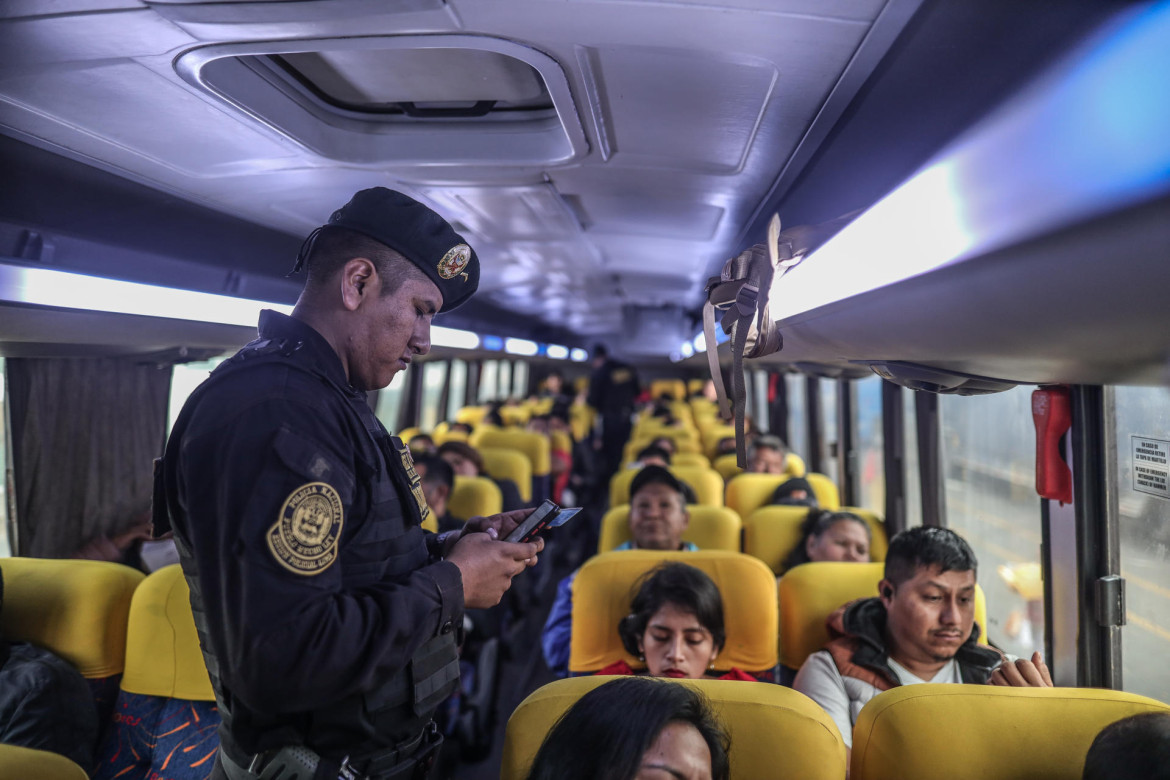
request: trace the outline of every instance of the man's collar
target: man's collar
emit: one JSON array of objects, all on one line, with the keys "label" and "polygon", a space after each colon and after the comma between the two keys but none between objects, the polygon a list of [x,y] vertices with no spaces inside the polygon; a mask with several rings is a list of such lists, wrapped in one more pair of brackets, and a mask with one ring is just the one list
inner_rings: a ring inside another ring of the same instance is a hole
[{"label": "man's collar", "polygon": [[353,389],[349,382],[340,358],[324,336],[304,321],[288,316],[274,310],[264,309],[260,314],[258,330],[261,338],[282,339],[301,343],[300,352],[323,374],[341,387]]}]

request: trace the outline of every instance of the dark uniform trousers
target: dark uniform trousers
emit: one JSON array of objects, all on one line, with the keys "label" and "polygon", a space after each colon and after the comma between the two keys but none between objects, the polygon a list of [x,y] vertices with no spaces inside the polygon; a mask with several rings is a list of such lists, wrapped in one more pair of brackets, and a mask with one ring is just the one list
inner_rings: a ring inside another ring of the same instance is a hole
[{"label": "dark uniform trousers", "polygon": [[156,534],[173,526],[200,639],[222,719],[219,777],[267,777],[292,746],[320,761],[313,777],[423,777],[440,739],[430,720],[434,711],[458,686],[457,630],[463,622],[462,580],[456,566],[440,560],[437,538],[419,528],[427,510],[407,447],[379,424],[362,393],[349,386],[339,359],[325,339],[303,322],[266,310],[260,319],[260,337],[219,367],[185,404],[156,472]]}]

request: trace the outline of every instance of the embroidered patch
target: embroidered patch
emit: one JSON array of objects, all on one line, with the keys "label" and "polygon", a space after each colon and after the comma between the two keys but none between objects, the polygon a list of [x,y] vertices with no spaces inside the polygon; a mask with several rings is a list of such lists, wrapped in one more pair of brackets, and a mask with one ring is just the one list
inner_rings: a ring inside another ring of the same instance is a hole
[{"label": "embroidered patch", "polygon": [[[470,261],[471,253],[470,247],[465,244],[459,244],[447,251],[439,262],[437,268],[440,276],[444,279],[451,279],[460,274]],[[467,275],[463,274],[466,282]]]},{"label": "embroidered patch", "polygon": [[421,479],[414,467],[412,455],[406,445],[400,445],[398,449],[403,467],[407,475],[412,494],[418,506],[421,520],[426,521],[430,511],[423,491],[421,487]]},{"label": "embroidered patch", "polygon": [[343,524],[343,506],[339,493],[330,485],[321,481],[303,485],[292,492],[283,504],[279,518],[269,529],[266,539],[269,549],[280,564],[294,573],[310,576],[323,572],[337,560],[338,542]]}]

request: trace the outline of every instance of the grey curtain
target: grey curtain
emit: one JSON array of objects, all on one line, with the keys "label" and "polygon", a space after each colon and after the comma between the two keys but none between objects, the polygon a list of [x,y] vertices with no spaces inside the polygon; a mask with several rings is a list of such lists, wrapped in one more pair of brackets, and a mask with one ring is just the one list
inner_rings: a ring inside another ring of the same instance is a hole
[{"label": "grey curtain", "polygon": [[160,455],[166,428],[172,366],[137,363],[133,359],[89,358],[38,359],[10,358],[6,363],[11,423],[18,538],[15,554],[36,557],[68,557],[82,545],[100,535],[113,536],[142,521],[150,507],[152,492],[152,459]]}]

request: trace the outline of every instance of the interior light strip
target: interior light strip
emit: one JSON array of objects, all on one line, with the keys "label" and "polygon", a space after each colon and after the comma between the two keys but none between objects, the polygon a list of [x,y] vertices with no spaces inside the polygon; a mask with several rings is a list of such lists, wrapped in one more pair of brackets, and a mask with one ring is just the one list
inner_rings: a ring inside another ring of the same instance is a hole
[{"label": "interior light strip", "polygon": [[588,354],[586,350],[582,348],[573,348],[570,353],[571,359],[576,362],[585,362],[588,358]]},{"label": "interior light strip", "polygon": [[464,330],[432,325],[430,334],[432,346],[463,349],[476,349],[480,343],[480,338],[475,332]]},{"label": "interior light strip", "polygon": [[569,349],[562,345],[548,344],[546,353],[549,358],[562,360],[569,358]]},{"label": "interior light strip", "polygon": [[539,352],[539,347],[536,342],[524,339],[516,338],[506,338],[504,342],[504,351],[509,354],[525,356],[534,356]]},{"label": "interior light strip", "polygon": [[780,320],[1011,245],[1170,190],[1170,97],[1165,78],[1170,68],[1170,1],[1125,13],[1093,41],[944,150],[931,163],[859,217],[775,284],[769,301],[774,318]]}]

